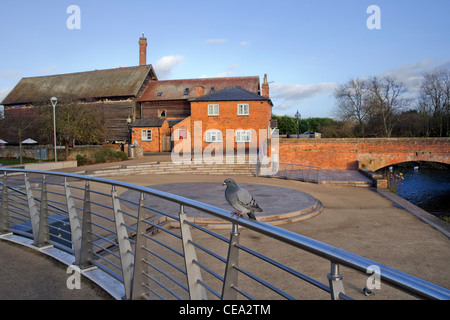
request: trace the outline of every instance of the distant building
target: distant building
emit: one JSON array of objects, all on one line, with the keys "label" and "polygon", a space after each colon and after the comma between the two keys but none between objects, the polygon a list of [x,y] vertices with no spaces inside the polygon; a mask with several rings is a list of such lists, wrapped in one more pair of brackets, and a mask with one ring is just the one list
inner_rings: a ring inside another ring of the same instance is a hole
[{"label": "distant building", "polygon": [[[140,113],[136,112],[137,118],[134,124],[133,140],[143,147],[145,152],[156,152],[172,150],[174,141],[169,142],[173,132],[178,129],[178,135],[174,140],[186,139],[188,133],[193,140],[193,133],[194,123],[201,121],[202,127],[203,147],[210,143],[226,143],[222,140],[226,135],[226,129],[240,130],[245,132],[248,142],[252,140],[250,128],[259,133],[259,129],[269,129],[271,116],[271,102],[269,97],[260,96],[260,90],[259,77],[235,77],[233,78],[214,78],[160,81],[150,83],[142,96],[138,101],[141,105]],[[237,141],[244,141],[244,136],[240,137],[241,131]],[[161,121],[167,118],[167,122]],[[252,139],[258,139],[257,135]]]},{"label": "distant building", "polygon": [[142,94],[148,83],[158,79],[151,65],[143,66],[66,74],[27,78],[23,78],[1,103],[5,109],[5,116],[6,120],[9,114],[19,108],[25,108],[32,109],[33,105],[44,103],[50,104],[50,97],[56,96],[60,101],[73,100],[89,104],[102,109],[104,114],[108,131],[105,136],[106,140],[128,140],[127,118],[133,117],[136,107],[136,101]]},{"label": "distant building", "polygon": [[175,141],[171,141],[171,135],[177,129],[178,135],[174,140],[185,139],[192,131],[195,122],[202,122],[203,147],[211,143],[225,142],[226,129],[236,130],[233,144],[256,141],[260,129],[269,129],[271,125],[271,111],[272,103],[269,96],[269,87],[266,74],[262,85],[258,76],[248,77],[206,78],[159,81],[152,65],[146,65],[147,40],[143,35],[139,40],[139,58],[140,66],[28,78],[23,78],[1,103],[5,108],[5,118],[19,108],[32,110],[34,105],[49,103],[51,97],[55,96],[61,101],[67,98],[101,108],[105,116],[107,129],[106,140],[114,142],[127,141],[136,142],[147,152],[156,152],[171,151]]}]

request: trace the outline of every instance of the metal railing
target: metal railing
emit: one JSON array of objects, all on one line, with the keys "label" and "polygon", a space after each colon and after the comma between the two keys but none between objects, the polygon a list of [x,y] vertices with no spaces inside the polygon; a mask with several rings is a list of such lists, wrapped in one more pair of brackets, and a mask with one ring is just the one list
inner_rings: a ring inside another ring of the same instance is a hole
[{"label": "metal railing", "polygon": [[[0,236],[12,233],[32,239],[35,247],[51,245],[73,255],[76,265],[82,269],[96,267],[123,284],[123,299],[279,299],[310,299],[311,290],[323,292],[325,298],[338,299],[352,299],[345,293],[342,267],[354,277],[358,275],[367,279],[367,272],[377,266],[381,281],[417,297],[429,299],[450,299],[450,291],[444,288],[354,254],[289,231],[261,222],[231,217],[231,212],[179,196],[149,188],[111,180],[71,174],[30,170],[1,169]],[[202,227],[189,219],[189,213],[198,210],[230,224],[230,235]],[[319,274],[307,275],[299,270],[305,261],[313,263]],[[277,256],[265,248],[266,241],[276,241]],[[251,237],[242,237],[240,233],[251,233]]]},{"label": "metal railing", "polygon": [[320,183],[320,178],[321,168],[319,167],[303,165],[294,164],[286,163],[278,163],[278,170],[275,176],[284,178],[289,179],[293,179],[302,181],[307,182]]}]

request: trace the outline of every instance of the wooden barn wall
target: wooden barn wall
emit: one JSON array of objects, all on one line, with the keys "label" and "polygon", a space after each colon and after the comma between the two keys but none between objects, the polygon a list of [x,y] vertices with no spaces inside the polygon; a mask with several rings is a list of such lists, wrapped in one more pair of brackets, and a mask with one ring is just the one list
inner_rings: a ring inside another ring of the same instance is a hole
[{"label": "wooden barn wall", "polygon": [[105,118],[107,130],[105,137],[105,139],[109,141],[116,140],[122,140],[126,141],[129,139],[129,135],[127,123],[127,120],[129,116],[133,117],[133,114],[135,106],[135,102],[131,100],[124,101],[97,102],[93,105],[102,109]]},{"label": "wooden barn wall", "polygon": [[181,100],[179,101],[160,101],[146,102],[142,102],[142,119],[155,118],[159,117],[159,110],[166,110],[166,118],[185,118],[190,116],[191,112],[190,103],[187,101]]}]

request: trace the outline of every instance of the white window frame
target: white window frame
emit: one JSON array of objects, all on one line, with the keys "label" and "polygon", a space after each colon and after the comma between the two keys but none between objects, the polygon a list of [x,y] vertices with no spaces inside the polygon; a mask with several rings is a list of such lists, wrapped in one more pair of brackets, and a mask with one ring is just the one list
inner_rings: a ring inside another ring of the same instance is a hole
[{"label": "white window frame", "polygon": [[236,143],[250,143],[252,134],[251,135],[251,130],[236,130],[235,136],[236,138]]},{"label": "white window frame", "polygon": [[238,104],[237,107],[237,112],[238,116],[248,116],[249,114],[249,104]]},{"label": "white window frame", "polygon": [[[152,141],[152,129],[143,129],[142,132],[142,141]],[[149,136],[149,132],[150,134],[150,139]]]},{"label": "white window frame", "polygon": [[208,116],[219,116],[219,104],[209,104],[208,107]]},{"label": "white window frame", "polygon": [[205,132],[205,141],[208,143],[218,143],[222,142],[222,132],[218,130],[213,129]]}]

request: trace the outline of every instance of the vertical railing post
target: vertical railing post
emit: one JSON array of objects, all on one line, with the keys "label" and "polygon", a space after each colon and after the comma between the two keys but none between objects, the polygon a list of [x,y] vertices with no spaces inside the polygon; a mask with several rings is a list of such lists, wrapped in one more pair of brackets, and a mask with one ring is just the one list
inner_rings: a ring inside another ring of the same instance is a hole
[{"label": "vertical railing post", "polygon": [[42,179],[41,196],[41,203],[40,207],[39,220],[38,237],[36,246],[41,246],[48,242],[50,234],[49,233],[48,207],[48,201],[47,184],[46,177],[44,174]]},{"label": "vertical railing post", "polygon": [[225,272],[222,293],[222,300],[237,300],[237,291],[233,289],[233,286],[238,286],[238,270],[233,266],[238,266],[239,262],[239,249],[238,247],[240,234],[238,230],[238,225],[233,222],[232,231],[230,234],[230,238],[228,254]]},{"label": "vertical railing post", "polygon": [[202,277],[200,267],[193,261],[197,261],[197,257],[194,245],[192,243],[192,238],[189,226],[186,222],[187,218],[186,214],[184,211],[184,206],[180,205],[179,219],[181,232],[185,263],[190,297],[191,300],[207,300],[206,290],[198,281],[202,281]]},{"label": "vertical railing post", "polygon": [[86,179],[85,185],[85,189],[83,205],[83,214],[82,227],[81,229],[82,233],[81,242],[80,257],[78,263],[80,268],[87,268],[91,264],[91,260],[93,256],[92,230],[91,217],[90,187],[90,183]]},{"label": "vertical railing post", "polygon": [[119,250],[123,278],[125,290],[125,299],[131,299],[131,294],[133,278],[133,271],[134,259],[131,246],[128,235],[120,205],[120,202],[117,196],[116,188],[113,184],[112,189],[112,198],[115,221]]},{"label": "vertical railing post", "polygon": [[75,264],[79,266],[81,263],[81,258],[82,236],[82,231],[80,221],[76,211],[73,198],[71,194],[70,187],[68,183],[67,178],[65,178],[64,185],[65,193],[66,197],[67,209],[69,216],[70,225],[71,231],[72,247],[74,252],[75,260]]},{"label": "vertical railing post", "polygon": [[7,177],[7,173],[8,172],[4,171],[2,189],[2,196],[0,212],[0,235],[10,234],[9,233],[9,213],[8,206]]},{"label": "vertical railing post", "polygon": [[24,182],[26,191],[28,208],[29,209],[30,221],[32,229],[33,237],[34,240],[33,245],[37,247],[43,246],[41,245],[43,244],[39,242],[39,234],[40,222],[39,211],[34,198],[33,193],[31,189],[30,183],[26,172],[24,175]]},{"label": "vertical railing post", "polygon": [[145,289],[144,285],[146,278],[144,274],[145,266],[144,258],[145,260],[145,249],[146,239],[144,235],[146,232],[146,222],[145,224],[146,214],[144,204],[145,199],[144,197],[144,193],[140,193],[140,198],[139,202],[138,215],[137,228],[135,250],[134,270],[133,279],[132,292],[131,299],[136,300],[141,299],[145,293]]},{"label": "vertical railing post", "polygon": [[340,293],[346,294],[345,293],[343,283],[342,279],[343,279],[342,275],[339,272],[339,264],[332,262],[331,263],[331,271],[328,275],[330,291],[332,300],[339,300],[340,298]]}]

